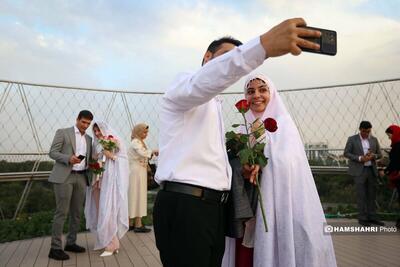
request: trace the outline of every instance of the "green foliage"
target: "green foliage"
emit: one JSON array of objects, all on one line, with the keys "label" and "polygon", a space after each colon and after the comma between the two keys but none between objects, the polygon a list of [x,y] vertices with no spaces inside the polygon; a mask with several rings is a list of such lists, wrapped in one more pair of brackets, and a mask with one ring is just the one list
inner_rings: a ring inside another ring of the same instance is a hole
[{"label": "green foliage", "polygon": [[[356,192],[354,186],[354,181],[352,177],[346,174],[338,175],[331,175],[325,174],[323,175],[314,175],[314,178],[321,201],[325,207],[324,209],[326,213],[334,214],[339,213],[343,214],[352,213],[357,213],[356,202],[357,204]],[[388,214],[387,219],[393,219],[398,212],[399,208],[398,202],[394,201],[391,206],[389,206],[392,194],[392,190],[390,189],[385,181],[379,181],[377,188],[376,200],[379,206],[378,211],[379,214]],[[382,217],[383,220],[386,217]]]},{"label": "green foliage", "polygon": [[[42,211],[29,215],[29,216],[25,214],[20,216],[15,220],[4,220],[0,221],[0,243],[16,240],[26,239],[35,237],[51,235],[52,223],[54,211]],[[85,231],[85,225],[86,223],[83,214],[82,214],[80,226],[80,231]],[[64,232],[67,232],[68,226],[68,219],[64,225]]]},{"label": "green foliage", "polygon": [[248,148],[249,136],[245,134],[237,134],[233,131],[225,133],[226,141],[227,153],[230,158],[239,157],[242,165],[247,164],[258,164],[262,167],[266,166],[268,162],[266,156],[265,158],[264,151],[265,143],[256,143],[253,148]]},{"label": "green foliage", "polygon": [[[0,164],[0,171],[1,173],[10,172],[25,172],[32,171],[35,161],[14,162],[9,162],[1,159]],[[52,170],[54,163],[55,162],[49,161],[42,161],[44,162],[40,162],[38,170],[41,171],[48,171]]]}]

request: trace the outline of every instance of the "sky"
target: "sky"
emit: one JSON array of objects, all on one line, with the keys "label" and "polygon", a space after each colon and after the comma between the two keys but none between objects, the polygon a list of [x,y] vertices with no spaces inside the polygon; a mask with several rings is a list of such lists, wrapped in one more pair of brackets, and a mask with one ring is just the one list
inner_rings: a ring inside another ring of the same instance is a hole
[{"label": "sky", "polygon": [[[287,18],[303,17],[310,26],[329,29],[337,31],[338,51],[335,57],[304,53],[298,56],[287,55],[283,57],[267,59],[258,70],[271,78],[279,90],[372,81],[400,77],[400,1],[392,0],[329,0],[259,0],[247,1],[207,0],[166,1],[78,0],[1,0],[0,8],[0,79],[36,83],[145,92],[162,92],[180,71],[194,71],[200,67],[202,58],[208,45],[212,40],[229,35],[246,42],[260,35]],[[241,83],[236,83],[228,91],[241,91]]]}]

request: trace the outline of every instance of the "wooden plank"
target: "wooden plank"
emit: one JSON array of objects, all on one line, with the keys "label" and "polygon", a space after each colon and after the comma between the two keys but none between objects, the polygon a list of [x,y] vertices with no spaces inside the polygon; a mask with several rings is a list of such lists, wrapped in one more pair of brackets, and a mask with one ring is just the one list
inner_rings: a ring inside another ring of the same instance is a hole
[{"label": "wooden plank", "polygon": [[[371,264],[376,266],[389,265],[393,266],[390,259],[383,255],[381,255],[376,251],[377,247],[372,248],[367,244],[372,241],[367,241],[367,236],[353,235],[351,236],[344,236],[341,241],[338,249],[343,249],[348,251],[352,258],[356,261],[361,264],[363,264],[359,266],[367,266]],[[370,256],[373,255],[373,257]]]},{"label": "wooden plank", "polygon": [[[148,244],[147,244],[143,241],[144,239],[148,243],[149,239],[144,237],[149,234],[147,233],[139,233],[135,234],[132,234],[130,238],[132,242],[138,251],[139,253],[143,258],[147,265],[148,266],[156,267],[160,266],[161,267],[161,263],[160,262],[152,253],[148,246],[152,246]],[[150,242],[152,243],[151,239]]]},{"label": "wooden plank", "polygon": [[87,241],[86,235],[87,233],[85,232],[83,233],[79,233],[77,237],[77,244],[86,248],[86,252],[84,253],[80,253],[76,255],[76,266],[79,267],[85,267],[90,266],[90,262],[89,253],[90,253]]},{"label": "wooden plank", "polygon": [[33,266],[37,258],[41,247],[43,243],[44,238],[36,238],[34,239],[33,239],[28,251],[27,252],[25,257],[20,266],[20,267],[24,267]]},{"label": "wooden plank", "polygon": [[22,241],[13,241],[12,243],[11,241],[3,251],[0,256],[0,266],[6,266],[7,264],[10,260],[17,249],[21,242]]},{"label": "wooden plank", "polygon": [[20,242],[20,244],[16,250],[12,257],[9,261],[6,266],[14,267],[15,266],[19,266],[23,260],[32,242],[32,240],[24,240]]},{"label": "wooden plank", "polygon": [[140,235],[144,235],[144,233],[134,233],[130,235],[129,234],[129,239],[134,246],[142,257],[151,255],[151,253],[145,245],[139,236]]},{"label": "wooden plank", "polygon": [[100,250],[93,250],[95,241],[94,240],[94,235],[90,233],[87,233],[86,236],[88,249],[89,253],[89,257],[91,265],[89,266],[94,267],[104,267],[104,263],[102,258],[99,255],[103,252]]},{"label": "wooden plank", "polygon": [[130,259],[127,252],[125,247],[123,245],[121,241],[120,242],[120,247],[119,252],[116,256],[116,260],[117,260],[119,266],[122,267],[127,267],[136,266],[135,264],[134,266]]},{"label": "wooden plank", "polygon": [[[159,252],[156,246],[155,241],[150,237],[154,236],[153,232],[149,232],[151,233],[142,234],[137,236],[142,240],[143,243],[148,249],[151,253],[152,255],[159,265],[160,266],[162,265],[159,256]],[[156,263],[151,263],[153,264],[149,266],[159,266],[157,265],[153,265]]]},{"label": "wooden plank", "polygon": [[[388,235],[378,235],[372,234],[374,235],[365,234],[367,235],[358,236],[359,239],[357,244],[366,252],[374,254],[374,258],[380,258],[385,260],[400,261],[400,256],[398,252],[400,249],[400,237],[397,238],[397,246],[388,246],[387,244],[388,240],[390,240],[392,236]],[[351,236],[347,236],[343,239],[348,243],[357,241]]]},{"label": "wooden plank", "polygon": [[72,266],[76,266],[77,256],[78,253],[71,252],[67,251],[64,252],[67,253],[69,255],[69,259],[62,262],[62,266],[67,266],[71,267]]},{"label": "wooden plank", "polygon": [[49,259],[48,265],[46,266],[51,267],[62,267],[62,265],[63,261],[58,261],[53,259]]},{"label": "wooden plank", "polygon": [[105,257],[103,257],[104,265],[107,267],[117,267],[119,266],[117,261],[116,258],[115,253],[114,255]]},{"label": "wooden plank", "polygon": [[51,244],[51,238],[49,237],[47,237],[43,239],[42,245],[37,256],[34,266],[36,267],[40,267],[47,266],[49,261],[49,260],[48,256]]},{"label": "wooden plank", "polygon": [[6,243],[0,243],[0,256],[2,252],[6,247],[7,247],[8,243],[9,242],[4,242]]},{"label": "wooden plank", "polygon": [[147,267],[147,265],[142,257],[139,253],[136,247],[133,243],[131,239],[131,237],[135,235],[134,234],[133,232],[128,232],[120,241],[122,246],[124,250],[135,267]]}]

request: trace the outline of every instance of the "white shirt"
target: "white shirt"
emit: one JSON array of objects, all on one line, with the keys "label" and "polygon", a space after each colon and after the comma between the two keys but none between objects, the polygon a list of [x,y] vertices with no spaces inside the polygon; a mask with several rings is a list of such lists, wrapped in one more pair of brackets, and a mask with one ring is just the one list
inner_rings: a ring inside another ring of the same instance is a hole
[{"label": "white shirt", "polygon": [[163,97],[160,115],[159,157],[155,180],[159,183],[166,181],[172,181],[198,185],[217,190],[229,190],[231,186],[231,168],[228,161],[225,144],[225,133],[220,101],[215,98],[219,93],[262,64],[265,59],[266,55],[258,37],[249,42],[226,53],[208,62],[195,73],[186,73],[179,75],[166,91]]},{"label": "white shirt", "polygon": [[75,151],[75,156],[84,155],[85,157],[86,158],[82,160],[81,163],[73,165],[72,170],[78,171],[85,170],[86,168],[86,159],[87,149],[86,138],[86,134],[81,134],[78,128],[74,124],[75,136],[75,142],[76,146]]},{"label": "white shirt", "polygon": [[[369,138],[369,137],[365,139],[363,139],[361,135],[359,135],[360,137],[363,150],[365,156],[367,154],[369,149],[370,149]],[[368,161],[364,163],[364,166],[372,166],[372,165],[371,161]],[[361,160],[361,157],[360,158]]]}]

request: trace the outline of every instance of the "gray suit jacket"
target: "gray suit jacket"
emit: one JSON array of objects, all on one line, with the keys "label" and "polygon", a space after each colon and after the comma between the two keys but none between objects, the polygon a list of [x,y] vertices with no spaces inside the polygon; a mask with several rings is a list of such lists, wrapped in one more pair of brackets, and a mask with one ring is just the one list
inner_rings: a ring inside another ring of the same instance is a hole
[{"label": "gray suit jacket", "polygon": [[[350,136],[347,141],[344,151],[344,156],[349,159],[349,166],[348,173],[353,176],[359,176],[362,174],[364,163],[359,161],[359,157],[364,155],[364,153],[359,133],[355,135]],[[380,146],[376,137],[370,136],[369,139],[370,149],[373,154],[375,154],[376,158],[377,159],[382,157]],[[378,172],[375,160],[372,160],[372,165],[375,176],[378,176]]]},{"label": "gray suit jacket", "polygon": [[242,166],[240,162],[239,158],[235,157],[230,159],[229,162],[232,168],[232,182],[231,189],[227,204],[225,205],[226,217],[226,229],[225,235],[234,238],[242,238],[244,234],[244,222],[251,218],[255,216],[257,207],[258,194],[255,186],[251,184],[248,180],[244,179],[242,175]]},{"label": "gray suit jacket", "polygon": [[[76,146],[74,126],[69,128],[59,129],[57,130],[50,149],[49,157],[55,160],[55,164],[54,165],[48,181],[55,183],[64,183],[67,178],[71,172],[72,166],[69,162],[70,157],[75,154]],[[86,135],[87,150],[86,155],[86,165],[91,158],[92,152],[92,139],[90,136]]]}]

